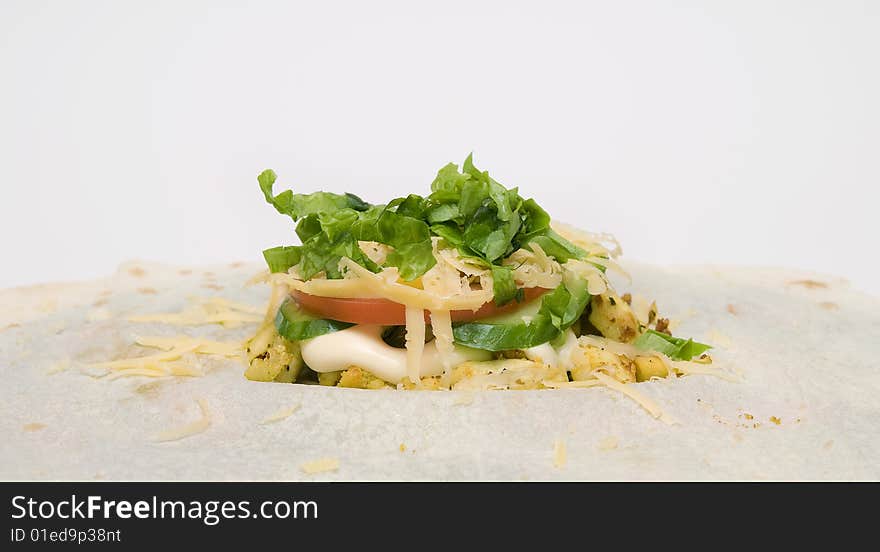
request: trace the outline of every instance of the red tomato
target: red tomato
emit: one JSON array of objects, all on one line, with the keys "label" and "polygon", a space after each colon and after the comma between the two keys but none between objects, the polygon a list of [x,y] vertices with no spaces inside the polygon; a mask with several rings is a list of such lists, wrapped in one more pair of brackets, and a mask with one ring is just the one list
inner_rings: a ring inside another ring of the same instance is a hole
[{"label": "red tomato", "polygon": [[[293,297],[303,309],[318,317],[358,324],[401,325],[405,325],[405,306],[386,299],[337,298],[316,296],[293,290]],[[522,303],[513,301],[501,307],[495,306],[494,301],[483,304],[478,310],[454,310],[450,312],[452,322],[464,322],[505,313],[517,309]],[[528,302],[539,297],[549,290],[542,288],[524,288],[524,302]],[[426,322],[430,323],[428,311],[425,315]]]}]

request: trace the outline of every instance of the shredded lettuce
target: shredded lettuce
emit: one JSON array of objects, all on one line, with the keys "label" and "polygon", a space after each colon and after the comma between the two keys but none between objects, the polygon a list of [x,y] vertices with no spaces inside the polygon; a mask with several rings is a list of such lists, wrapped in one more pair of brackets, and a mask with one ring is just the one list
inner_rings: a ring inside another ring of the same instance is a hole
[{"label": "shredded lettuce", "polygon": [[302,254],[300,246],[280,246],[268,249],[262,252],[270,271],[274,273],[281,272],[287,272],[290,268],[299,264]]},{"label": "shredded lettuce", "polygon": [[369,260],[357,246],[358,240],[375,241],[393,247],[384,265],[398,267],[401,277],[408,282],[417,279],[435,264],[431,242],[432,236],[439,236],[465,256],[478,259],[491,268],[494,278],[495,303],[500,306],[514,300],[518,294],[510,269],[502,266],[503,260],[513,252],[534,242],[560,262],[587,256],[587,252],[561,237],[550,228],[550,217],[533,199],[522,199],[516,188],[508,189],[475,166],[470,154],[460,168],[452,162],[440,169],[431,185],[431,193],[425,197],[414,194],[394,199],[385,205],[371,205],[352,194],[338,194],[323,192],[296,194],[289,189],[274,196],[273,188],[278,176],[270,169],[257,176],[259,185],[267,202],[297,223],[296,232],[302,242],[302,246],[270,248],[263,253],[271,271],[286,271],[295,265],[303,278],[309,279],[323,272],[327,278],[341,278],[338,262],[344,255],[375,273],[383,268]]},{"label": "shredded lettuce", "polygon": [[494,282],[494,300],[497,306],[503,305],[514,299],[519,291],[514,280],[511,267],[492,265],[491,270]]},{"label": "shredded lettuce", "polygon": [[642,350],[659,352],[664,354],[674,360],[683,360],[688,361],[697,356],[712,348],[711,346],[693,341],[692,339],[677,338],[654,330],[648,330],[633,342],[634,346]]},{"label": "shredded lettuce", "polygon": [[295,221],[311,214],[326,213],[348,208],[357,211],[365,211],[371,206],[353,194],[346,194],[342,195],[325,192],[318,192],[310,194],[294,194],[290,189],[275,196],[272,195],[272,190],[277,177],[276,173],[271,169],[267,169],[258,176],[258,182],[267,202],[273,205],[279,213],[288,215]]},{"label": "shredded lettuce", "polygon": [[267,170],[259,175],[258,180],[266,200],[281,213],[289,216],[297,223],[296,232],[302,242],[301,246],[270,248],[263,253],[271,272],[286,271],[296,265],[303,278],[308,279],[322,272],[329,278],[342,278],[338,265],[341,257],[347,257],[376,273],[380,268],[366,257],[357,244],[358,240],[376,241],[393,246],[396,250],[389,257],[387,266],[398,266],[402,277],[407,280],[415,279],[436,263],[433,258],[428,225],[423,221],[388,210],[385,206],[368,204],[353,194],[342,195],[323,192],[308,194],[295,194],[289,190],[273,195],[276,176],[272,170]]}]

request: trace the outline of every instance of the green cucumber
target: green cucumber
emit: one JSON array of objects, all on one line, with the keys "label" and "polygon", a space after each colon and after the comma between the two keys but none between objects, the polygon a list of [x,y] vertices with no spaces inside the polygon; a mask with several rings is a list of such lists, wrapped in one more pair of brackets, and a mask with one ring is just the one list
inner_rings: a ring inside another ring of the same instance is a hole
[{"label": "green cucumber", "polygon": [[355,324],[333,320],[317,318],[308,314],[300,308],[294,300],[288,299],[281,304],[275,319],[275,325],[279,334],[291,341],[299,341],[313,338],[322,335],[346,329]]}]

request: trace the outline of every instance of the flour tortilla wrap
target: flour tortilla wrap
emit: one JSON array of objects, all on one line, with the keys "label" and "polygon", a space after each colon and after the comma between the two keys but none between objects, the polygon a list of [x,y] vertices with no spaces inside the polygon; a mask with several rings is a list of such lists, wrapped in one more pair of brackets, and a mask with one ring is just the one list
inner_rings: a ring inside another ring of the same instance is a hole
[{"label": "flour tortilla wrap", "polygon": [[194,296],[223,298],[263,309],[270,295],[267,286],[243,284],[263,267],[250,265],[185,268],[128,262],[110,279],[78,284],[56,284],[0,291],[0,430],[2,434],[0,480],[822,480],[880,480],[880,345],[880,300],[851,290],[840,278],[786,270],[715,267],[664,268],[627,262],[634,284],[617,288],[657,300],[662,315],[678,324],[673,331],[713,345],[714,365],[740,377],[739,383],[701,374],[631,385],[678,423],[664,424],[627,396],[606,388],[484,392],[365,390],[247,381],[241,359],[194,355],[201,377],[144,377],[100,378],[94,363],[160,352],[135,345],[137,337],[190,335],[226,342],[240,341],[251,335],[258,324],[183,326],[127,320],[132,316],[184,310]]}]

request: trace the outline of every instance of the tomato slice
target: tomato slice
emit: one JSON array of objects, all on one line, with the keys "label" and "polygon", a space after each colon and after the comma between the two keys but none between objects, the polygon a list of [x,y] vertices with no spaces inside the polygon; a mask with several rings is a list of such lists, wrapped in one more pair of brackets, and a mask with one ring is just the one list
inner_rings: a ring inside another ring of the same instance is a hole
[{"label": "tomato slice", "polygon": [[[293,290],[292,295],[302,308],[317,317],[358,324],[405,325],[405,306],[387,299],[375,298],[366,299],[356,298],[340,298],[316,296]],[[494,301],[489,301],[476,310],[454,310],[449,312],[453,322],[465,322],[506,313],[518,308],[523,304],[514,300],[501,307],[495,306]],[[541,296],[549,290],[542,288],[524,288],[524,302],[529,302]],[[429,323],[429,313],[425,310],[425,320]]]}]

